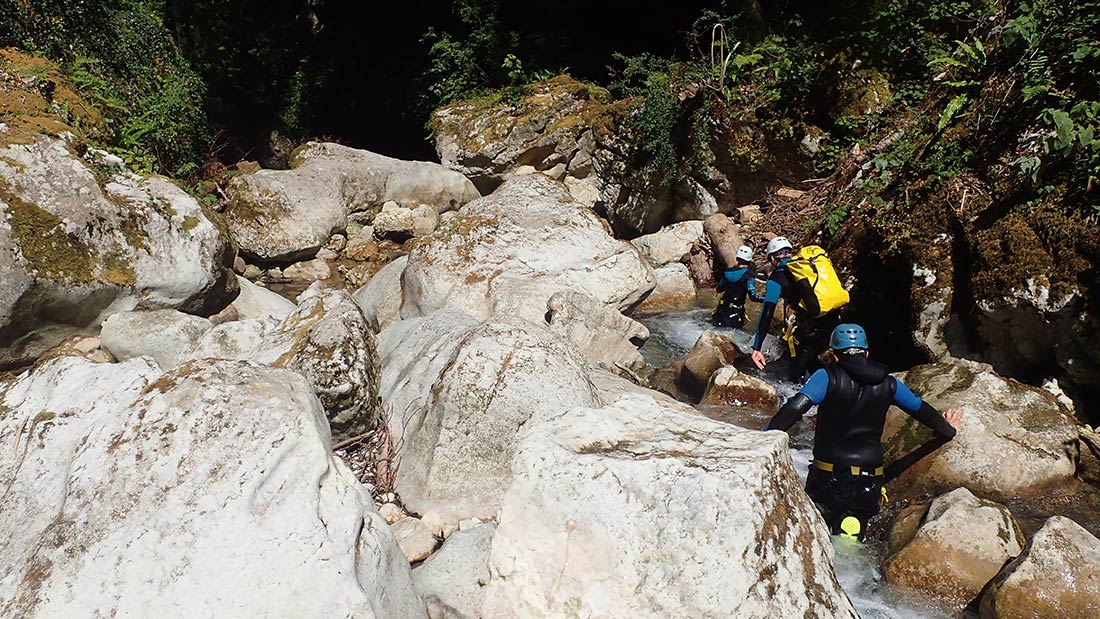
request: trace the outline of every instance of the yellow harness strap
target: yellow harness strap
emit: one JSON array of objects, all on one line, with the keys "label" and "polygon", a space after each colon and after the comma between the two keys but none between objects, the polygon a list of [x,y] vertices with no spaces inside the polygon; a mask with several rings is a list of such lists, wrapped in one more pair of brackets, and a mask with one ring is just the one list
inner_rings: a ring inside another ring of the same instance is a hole
[{"label": "yellow harness strap", "polygon": [[[866,469],[856,466],[850,466],[849,468],[852,475],[857,476],[863,473],[872,474],[876,476],[882,476],[884,473],[884,467],[880,466],[875,468],[874,470]],[[814,467],[827,472],[833,472],[835,468],[834,464],[814,459],[813,464]]]},{"label": "yellow harness strap", "polygon": [[788,344],[790,353],[792,358],[796,356],[796,346],[798,341],[795,335],[796,324],[792,322],[789,322],[782,337]]}]

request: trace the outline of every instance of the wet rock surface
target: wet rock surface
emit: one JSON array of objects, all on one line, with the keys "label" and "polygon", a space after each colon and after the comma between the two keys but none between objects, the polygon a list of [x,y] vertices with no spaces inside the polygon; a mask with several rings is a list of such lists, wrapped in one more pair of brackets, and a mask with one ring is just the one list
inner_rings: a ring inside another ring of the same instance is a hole
[{"label": "wet rock surface", "polygon": [[1006,562],[1020,554],[1026,541],[1006,506],[979,499],[963,487],[932,500],[930,505],[916,508],[917,512],[899,518],[890,534],[891,540],[890,556],[885,561],[883,571],[890,582],[926,591],[947,601],[959,611],[976,599],[986,585],[1001,569]]},{"label": "wet rock surface", "polygon": [[[961,360],[950,364],[935,364],[920,366],[898,375],[912,390],[941,411],[950,406],[961,406],[966,412],[959,434],[953,440],[907,470],[891,487],[899,496],[944,492],[959,487],[967,487],[980,497],[1003,501],[1044,492],[1072,480],[1079,451],[1078,436],[1074,423],[1062,406],[1048,392],[997,376],[989,366]],[[889,412],[883,439],[887,461],[893,461],[931,438],[931,433],[895,407]]]}]

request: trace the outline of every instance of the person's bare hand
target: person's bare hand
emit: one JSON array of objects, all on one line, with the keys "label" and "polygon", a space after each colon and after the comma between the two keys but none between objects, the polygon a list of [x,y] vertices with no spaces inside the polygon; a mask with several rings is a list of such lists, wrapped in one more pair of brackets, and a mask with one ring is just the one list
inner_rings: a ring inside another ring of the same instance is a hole
[{"label": "person's bare hand", "polygon": [[945,409],[944,416],[949,424],[957,430],[959,430],[961,426],[961,421],[964,415],[963,410],[957,407]]},{"label": "person's bare hand", "polygon": [[758,368],[758,369],[763,370],[765,367],[767,362],[763,354],[758,350],[754,350],[751,356],[752,360]]}]

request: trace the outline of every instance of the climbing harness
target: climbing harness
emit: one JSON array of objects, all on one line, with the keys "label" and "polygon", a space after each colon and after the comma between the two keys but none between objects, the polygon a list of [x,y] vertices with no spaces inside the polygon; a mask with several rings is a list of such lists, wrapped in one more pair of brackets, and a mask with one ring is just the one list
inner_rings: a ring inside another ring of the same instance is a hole
[{"label": "climbing harness", "polygon": [[787,342],[789,348],[790,354],[792,358],[797,356],[797,348],[798,340],[795,334],[797,326],[794,320],[788,318],[786,322],[787,324],[781,339]]}]

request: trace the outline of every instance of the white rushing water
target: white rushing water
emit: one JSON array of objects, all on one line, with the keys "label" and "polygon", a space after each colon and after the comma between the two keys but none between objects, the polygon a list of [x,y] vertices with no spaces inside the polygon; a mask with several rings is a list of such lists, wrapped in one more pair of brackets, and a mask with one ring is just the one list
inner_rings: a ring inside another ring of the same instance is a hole
[{"label": "white rushing water", "polygon": [[[884,581],[879,568],[884,550],[880,544],[868,544],[834,536],[835,566],[837,578],[863,619],[949,619],[952,615],[937,606],[934,600],[918,592],[893,586]],[[641,350],[649,363],[659,368],[688,352],[705,330],[716,330],[729,333],[744,352],[750,349],[752,336],[744,331],[732,329],[717,329],[709,324],[710,310],[696,309],[685,311],[637,318],[652,332],[650,339]],[[812,455],[813,426],[804,420],[791,431],[791,457],[800,478],[805,481]],[[774,363],[766,372],[757,374],[775,387],[783,402],[801,387],[782,379],[785,369]],[[769,361],[779,357],[781,342],[770,335],[762,349]],[[806,418],[812,418],[817,411],[811,411]]]}]

